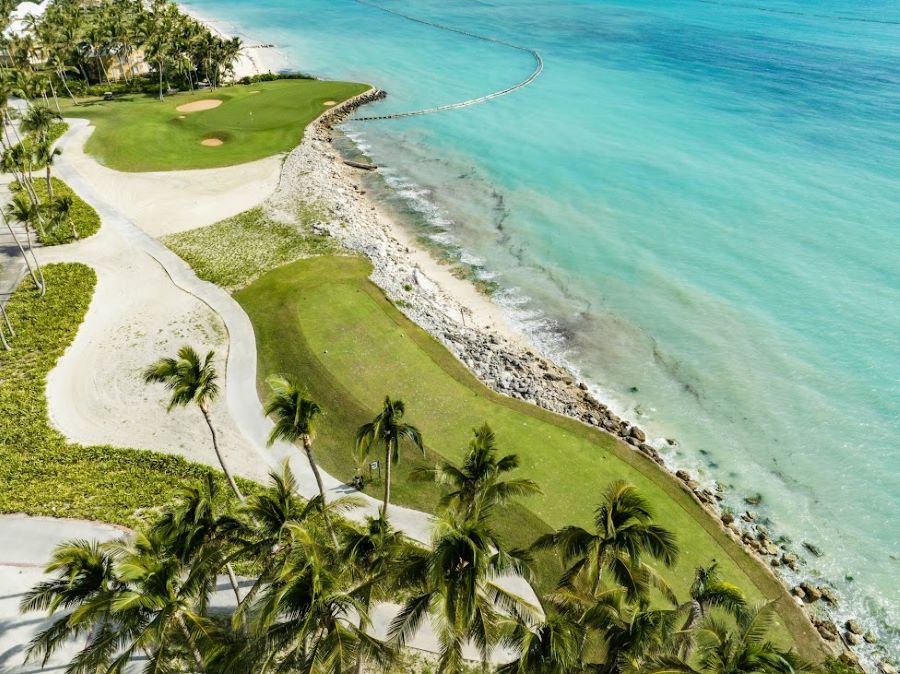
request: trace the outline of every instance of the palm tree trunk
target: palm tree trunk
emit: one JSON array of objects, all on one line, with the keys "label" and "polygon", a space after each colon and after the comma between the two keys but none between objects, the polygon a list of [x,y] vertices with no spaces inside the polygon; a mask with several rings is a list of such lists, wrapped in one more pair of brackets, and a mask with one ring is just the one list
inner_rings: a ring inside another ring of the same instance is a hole
[{"label": "palm tree trunk", "polygon": [[384,493],[382,513],[382,517],[386,520],[390,500],[391,482],[391,450],[390,443],[386,442],[385,445],[385,476]]},{"label": "palm tree trunk", "polygon": [[11,348],[7,340],[4,332],[1,326],[0,329],[0,343],[4,349],[4,350],[8,351],[12,349]]},{"label": "palm tree trunk", "polygon": [[191,650],[198,668],[200,672],[205,672],[202,656],[198,648],[194,645],[193,640],[182,616],[178,615],[176,620],[186,640],[188,646]]},{"label": "palm tree trunk", "polygon": [[15,337],[16,334],[9,318],[8,314],[5,309],[5,305],[0,301],[0,314],[4,320],[11,337]]},{"label": "palm tree trunk", "polygon": [[322,479],[312,453],[312,442],[308,435],[303,437],[303,445],[310,466],[314,475],[322,501],[321,505],[321,509],[325,523],[336,549],[338,546],[338,541],[328,514],[324,487]]},{"label": "palm tree trunk", "polygon": [[73,103],[77,107],[78,103],[68,86],[67,81],[63,74],[62,70],[57,70],[57,75],[60,79],[67,93],[70,97]]},{"label": "palm tree trunk", "polygon": [[239,605],[242,601],[240,594],[238,581],[236,575],[230,562],[227,562],[225,565],[228,577],[238,604]]},{"label": "palm tree trunk", "polygon": [[51,175],[51,166],[49,162],[46,166],[46,179],[48,191],[48,202],[53,201],[53,191]]},{"label": "palm tree trunk", "polygon": [[60,106],[59,101],[56,90],[52,82],[52,76],[48,80],[54,102],[58,113],[62,115],[61,107]]},{"label": "palm tree trunk", "polygon": [[17,236],[4,212],[1,209],[0,212],[7,227],[15,242],[19,249],[23,259],[34,283],[37,288],[41,290],[41,285],[30,262],[29,261],[25,250]]},{"label": "palm tree trunk", "polygon": [[31,237],[31,230],[28,223],[23,223],[25,228],[27,238],[30,252],[38,274],[40,278],[40,296],[43,297],[46,292],[46,286],[43,271],[37,259]]},{"label": "palm tree trunk", "polygon": [[218,445],[215,431],[208,411],[202,404],[200,407],[202,413],[211,433],[214,450],[228,482],[232,490],[240,501],[244,501],[244,497],[231,474],[220,452]]}]

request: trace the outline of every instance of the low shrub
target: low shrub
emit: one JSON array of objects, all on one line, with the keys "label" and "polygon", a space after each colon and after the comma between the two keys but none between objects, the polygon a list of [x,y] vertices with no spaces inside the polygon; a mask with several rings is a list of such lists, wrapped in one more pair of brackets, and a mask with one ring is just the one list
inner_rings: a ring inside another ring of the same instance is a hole
[{"label": "low shrub", "polygon": [[[0,351],[0,485],[0,512],[91,519],[133,527],[143,519],[143,514],[169,501],[181,486],[198,480],[213,469],[176,457],[146,451],[105,446],[83,446],[70,443],[49,424],[45,389],[46,377],[74,338],[90,303],[96,281],[94,270],[82,264],[52,264],[44,268],[47,285],[46,295],[41,299],[29,279],[22,283],[8,303],[7,310],[16,332],[11,351]],[[241,482],[250,491],[252,483]]]},{"label": "low shrub", "polygon": [[321,210],[312,205],[303,204],[297,208],[297,225],[275,222],[260,208],[255,208],[223,221],[203,228],[167,236],[162,239],[163,243],[186,261],[200,277],[230,290],[234,290],[245,286],[268,271],[301,258],[340,252],[340,246],[333,238],[314,233],[312,226],[322,218]]},{"label": "low shrub", "polygon": [[316,79],[313,75],[302,73],[275,73],[270,72],[251,76],[245,76],[236,81],[239,84],[246,85],[279,80],[290,80],[303,79],[307,80]]}]

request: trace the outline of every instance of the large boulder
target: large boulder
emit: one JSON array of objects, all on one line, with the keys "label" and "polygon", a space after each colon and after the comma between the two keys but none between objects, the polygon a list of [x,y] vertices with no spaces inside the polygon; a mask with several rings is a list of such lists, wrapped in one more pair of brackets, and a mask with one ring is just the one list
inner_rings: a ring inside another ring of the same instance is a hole
[{"label": "large boulder", "polygon": [[852,619],[846,621],[845,626],[848,632],[857,635],[862,635],[863,631],[857,621]]},{"label": "large boulder", "polygon": [[635,426],[632,426],[629,431],[629,435],[633,438],[640,442],[644,442],[646,439],[645,433],[642,430]]},{"label": "large boulder", "polygon": [[811,603],[821,600],[822,595],[818,588],[809,582],[804,581],[800,584],[800,588],[804,591],[807,602]]}]

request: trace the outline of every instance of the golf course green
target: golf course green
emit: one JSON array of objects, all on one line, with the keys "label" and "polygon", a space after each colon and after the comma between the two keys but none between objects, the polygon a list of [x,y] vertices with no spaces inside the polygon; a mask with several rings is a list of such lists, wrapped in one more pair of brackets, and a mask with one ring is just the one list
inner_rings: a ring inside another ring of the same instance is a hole
[{"label": "golf course green", "polygon": [[[356,257],[319,257],[292,263],[267,274],[234,295],[251,318],[257,336],[260,396],[267,397],[266,375],[287,373],[304,383],[325,412],[316,439],[317,455],[325,470],[348,481],[357,469],[351,454],[355,429],[374,415],[385,395],[405,400],[408,420],[422,430],[428,450],[426,459],[406,447],[394,475],[394,501],[412,507],[431,511],[439,494],[434,486],[410,479],[416,467],[433,465],[438,457],[459,461],[474,428],[487,420],[496,433],[501,450],[518,454],[522,465],[516,476],[536,479],[545,494],[528,499],[497,526],[511,544],[528,545],[539,533],[568,524],[590,526],[593,509],[606,485],[617,478],[633,483],[653,506],[658,521],[676,534],[682,552],[677,567],[663,572],[679,597],[685,598],[694,569],[716,560],[724,577],[743,588],[751,601],[775,601],[779,619],[801,651],[811,656],[818,644],[809,622],[780,583],[741,547],[708,515],[678,481],[624,443],[573,420],[500,395],[486,388],[438,342],[403,315],[369,279],[370,262]],[[367,488],[374,496],[380,494],[377,483]]]},{"label": "golf course green", "polygon": [[[86,118],[96,127],[85,147],[87,152],[109,168],[132,172],[211,168],[243,163],[290,151],[299,144],[306,126],[328,108],[367,90],[369,85],[343,82],[298,79],[268,82],[172,95],[161,102],[156,96],[140,94],[123,95],[111,101],[94,100],[68,106],[64,111],[65,116]],[[204,110],[201,101],[222,101]]]}]

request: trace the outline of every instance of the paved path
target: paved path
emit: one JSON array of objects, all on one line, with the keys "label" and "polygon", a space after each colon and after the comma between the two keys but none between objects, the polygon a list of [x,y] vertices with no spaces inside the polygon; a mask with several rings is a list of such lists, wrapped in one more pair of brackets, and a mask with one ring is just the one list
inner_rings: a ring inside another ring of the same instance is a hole
[{"label": "paved path", "polygon": [[44,577],[43,569],[54,547],[64,541],[78,538],[93,539],[105,541],[120,537],[125,531],[105,524],[75,520],[56,520],[51,518],[12,515],[0,517],[0,672],[7,674],[26,674],[61,671],[83,645],[76,642],[66,643],[44,668],[38,663],[24,663],[24,653],[30,640],[50,623],[43,613],[20,614],[18,608],[24,593]]}]

